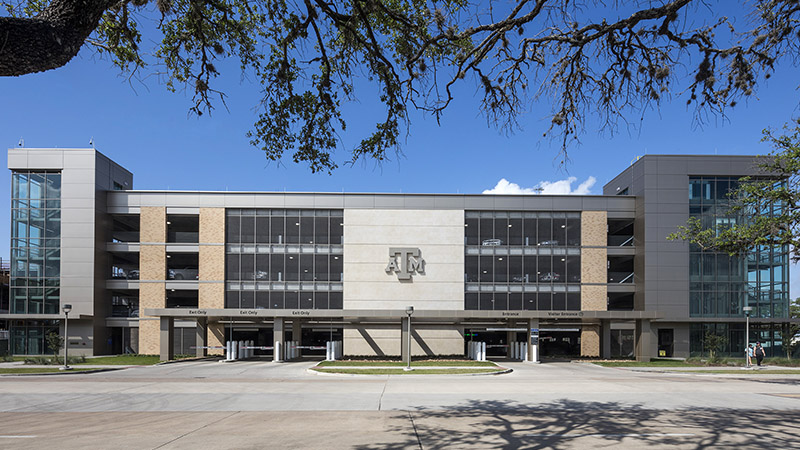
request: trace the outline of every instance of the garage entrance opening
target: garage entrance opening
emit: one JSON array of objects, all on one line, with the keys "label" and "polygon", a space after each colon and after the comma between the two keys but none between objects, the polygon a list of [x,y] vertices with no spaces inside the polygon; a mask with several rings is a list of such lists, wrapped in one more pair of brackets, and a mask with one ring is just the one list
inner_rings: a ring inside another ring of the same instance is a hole
[{"label": "garage entrance opening", "polygon": [[542,358],[552,358],[575,357],[580,356],[580,328],[541,328],[539,341],[540,345],[540,354]]}]

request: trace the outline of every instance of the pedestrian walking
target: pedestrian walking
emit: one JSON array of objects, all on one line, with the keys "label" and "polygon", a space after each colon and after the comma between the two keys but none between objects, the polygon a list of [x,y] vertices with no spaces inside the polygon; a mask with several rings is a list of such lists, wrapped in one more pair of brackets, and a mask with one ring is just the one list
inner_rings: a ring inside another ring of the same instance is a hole
[{"label": "pedestrian walking", "polygon": [[762,346],[760,342],[756,342],[756,346],[754,351],[758,367],[762,365],[761,364],[764,358],[765,354],[764,348]]},{"label": "pedestrian walking", "polygon": [[748,344],[748,346],[745,351],[746,357],[746,367],[749,367],[748,368],[752,366],[752,359],[754,355],[754,351],[753,346],[752,344]]}]

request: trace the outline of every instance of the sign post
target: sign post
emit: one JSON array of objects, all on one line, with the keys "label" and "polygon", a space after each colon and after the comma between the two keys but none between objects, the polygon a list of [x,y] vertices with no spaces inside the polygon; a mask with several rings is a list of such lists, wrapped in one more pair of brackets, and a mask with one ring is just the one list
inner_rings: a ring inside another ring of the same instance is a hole
[{"label": "sign post", "polygon": [[530,362],[539,363],[538,347],[539,343],[539,328],[530,328]]}]

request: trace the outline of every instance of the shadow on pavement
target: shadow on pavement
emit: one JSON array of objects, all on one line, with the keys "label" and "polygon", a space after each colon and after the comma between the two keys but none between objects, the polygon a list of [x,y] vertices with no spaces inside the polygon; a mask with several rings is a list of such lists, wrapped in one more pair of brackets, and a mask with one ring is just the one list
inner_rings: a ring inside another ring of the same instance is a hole
[{"label": "shadow on pavement", "polygon": [[[381,443],[353,447],[362,450],[388,450],[412,448],[519,448],[540,449],[623,447],[634,448],[675,446],[680,448],[701,449],[735,446],[741,448],[796,448],[800,439],[800,411],[783,411],[727,409],[719,410],[699,407],[693,410],[677,411],[644,409],[625,407],[615,402],[582,402],[561,400],[545,408],[531,408],[500,401],[479,401],[442,411],[418,410],[398,414],[406,414],[416,434],[408,437],[407,442]],[[746,407],[746,395],[742,394],[743,406]]]}]

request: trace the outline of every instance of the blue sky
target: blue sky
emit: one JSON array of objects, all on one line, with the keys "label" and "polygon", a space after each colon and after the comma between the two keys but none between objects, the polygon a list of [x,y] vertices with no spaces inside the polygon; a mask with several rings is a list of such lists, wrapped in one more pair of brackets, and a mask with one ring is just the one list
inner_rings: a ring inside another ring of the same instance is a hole
[{"label": "blue sky", "polygon": [[[15,78],[0,78],[0,146],[15,148],[22,137],[26,147],[87,147],[92,137],[98,149],[134,173],[135,189],[214,190],[479,193],[496,187],[502,179],[526,189],[552,182],[550,188],[563,190],[572,176],[571,190],[599,194],[603,185],[631,163],[637,156],[647,154],[759,154],[771,150],[759,141],[763,127],[779,127],[798,115],[797,67],[780,70],[754,96],[730,111],[727,118],[711,117],[700,127],[680,96],[657,111],[647,111],[639,129],[622,130],[616,134],[598,133],[594,122],[590,121],[579,145],[570,149],[570,163],[559,165],[557,142],[541,138],[549,123],[547,103],[532,104],[530,112],[521,118],[522,129],[510,135],[489,126],[478,110],[473,85],[466,86],[438,126],[432,117],[415,113],[400,155],[379,166],[371,162],[340,167],[333,175],[311,174],[304,165],[268,163],[258,150],[250,146],[245,134],[256,119],[258,88],[234,73],[221,80],[221,86],[228,95],[228,110],[222,108],[202,117],[189,116],[190,94],[180,92],[170,95],[156,77],[131,82],[116,73],[108,61],[100,60],[84,49],[77,58],[59,70]],[[348,133],[342,137],[346,145],[354,145],[379,116],[372,100],[378,91],[371,87],[360,92],[361,101],[347,107]],[[8,259],[9,209],[0,209],[0,256]],[[0,170],[0,195],[9,204],[10,174]],[[344,148],[335,155],[339,163],[348,160]],[[800,281],[795,270],[792,277],[793,288]],[[629,121],[639,124],[638,115]]]}]

